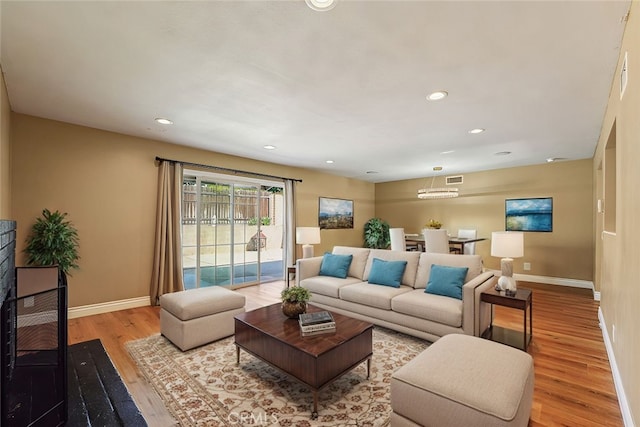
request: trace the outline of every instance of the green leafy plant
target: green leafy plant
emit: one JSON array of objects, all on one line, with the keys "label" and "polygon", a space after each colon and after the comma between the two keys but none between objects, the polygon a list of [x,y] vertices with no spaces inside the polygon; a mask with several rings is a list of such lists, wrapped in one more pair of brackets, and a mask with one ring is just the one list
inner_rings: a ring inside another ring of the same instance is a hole
[{"label": "green leafy plant", "polygon": [[37,218],[26,240],[26,246],[24,250],[27,256],[26,262],[28,265],[45,266],[57,264],[65,274],[69,274],[70,269],[79,269],[77,262],[79,258],[78,252],[79,240],[77,231],[73,225],[66,219],[67,213],[60,213],[59,211],[51,212],[47,209],[43,209],[41,218]]},{"label": "green leafy plant", "polygon": [[364,230],[364,246],[368,248],[373,248],[386,249],[390,244],[389,224],[385,221],[379,218],[372,218],[365,223]]},{"label": "green leafy plant", "polygon": [[310,291],[306,288],[299,286],[294,286],[283,290],[281,293],[282,302],[300,302],[307,303],[311,297]]},{"label": "green leafy plant", "polygon": [[[263,226],[267,226],[271,224],[271,218],[267,216],[260,218],[260,224]],[[258,218],[254,217],[251,218],[247,220],[247,225],[253,226],[258,224]]]},{"label": "green leafy plant", "polygon": [[261,186],[262,190],[268,192],[272,194],[282,194],[283,192],[283,188],[281,187],[265,186]]}]

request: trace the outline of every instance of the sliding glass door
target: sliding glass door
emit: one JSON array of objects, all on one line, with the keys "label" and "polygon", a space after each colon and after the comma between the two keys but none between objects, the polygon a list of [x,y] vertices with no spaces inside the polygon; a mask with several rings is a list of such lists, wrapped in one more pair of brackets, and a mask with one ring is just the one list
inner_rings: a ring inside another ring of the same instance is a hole
[{"label": "sliding glass door", "polygon": [[186,289],[210,286],[238,286],[273,280],[282,280],[283,274],[283,188],[281,184],[255,180],[238,181],[223,176],[185,171],[183,183],[182,228],[184,281]]}]

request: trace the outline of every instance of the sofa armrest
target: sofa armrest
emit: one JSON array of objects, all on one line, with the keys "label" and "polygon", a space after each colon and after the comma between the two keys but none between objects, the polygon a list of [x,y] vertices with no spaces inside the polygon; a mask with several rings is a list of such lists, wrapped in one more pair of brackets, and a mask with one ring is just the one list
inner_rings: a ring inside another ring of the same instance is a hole
[{"label": "sofa armrest", "polygon": [[320,270],[323,257],[314,257],[308,258],[298,259],[296,263],[296,285],[299,285],[300,281],[310,277],[314,277],[319,275]]},{"label": "sofa armrest", "polygon": [[480,336],[488,326],[490,319],[490,304],[480,302],[480,296],[483,291],[495,286],[497,279],[492,271],[482,273],[463,285],[463,322],[462,326],[465,334],[469,335]]}]

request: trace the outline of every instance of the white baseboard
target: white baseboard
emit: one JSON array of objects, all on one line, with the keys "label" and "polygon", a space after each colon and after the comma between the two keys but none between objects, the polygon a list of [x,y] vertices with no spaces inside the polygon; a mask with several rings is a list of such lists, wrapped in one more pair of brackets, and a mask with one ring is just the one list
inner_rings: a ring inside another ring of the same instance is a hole
[{"label": "white baseboard", "polygon": [[150,304],[150,296],[143,296],[145,297],[140,297],[103,303],[74,307],[68,309],[68,319],[72,319],[91,315],[100,314],[121,310],[140,307],[149,306]]},{"label": "white baseboard", "polygon": [[[573,287],[587,289],[594,291],[594,299],[599,301],[600,293],[595,291],[594,285],[592,281],[564,278],[523,274],[516,274],[513,275],[516,280],[526,281],[530,282],[554,285]],[[497,276],[501,276],[501,270],[488,270],[493,272]]]},{"label": "white baseboard", "polygon": [[625,393],[621,376],[619,371],[617,365],[611,342],[609,338],[608,331],[604,317],[600,307],[598,310],[598,316],[605,346],[607,351],[617,396],[623,420],[625,427],[634,427],[634,423],[632,417],[628,401]]}]

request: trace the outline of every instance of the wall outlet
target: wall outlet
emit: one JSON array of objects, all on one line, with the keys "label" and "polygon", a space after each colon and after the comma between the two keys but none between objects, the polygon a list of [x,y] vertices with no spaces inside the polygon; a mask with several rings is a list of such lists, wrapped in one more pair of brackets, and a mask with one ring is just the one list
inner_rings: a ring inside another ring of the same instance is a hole
[{"label": "wall outlet", "polygon": [[531,263],[527,262],[525,262],[523,266],[523,269],[526,271],[530,271],[531,269]]},{"label": "wall outlet", "polygon": [[25,309],[27,307],[33,307],[35,303],[33,295],[29,297],[25,297],[23,301]]}]

